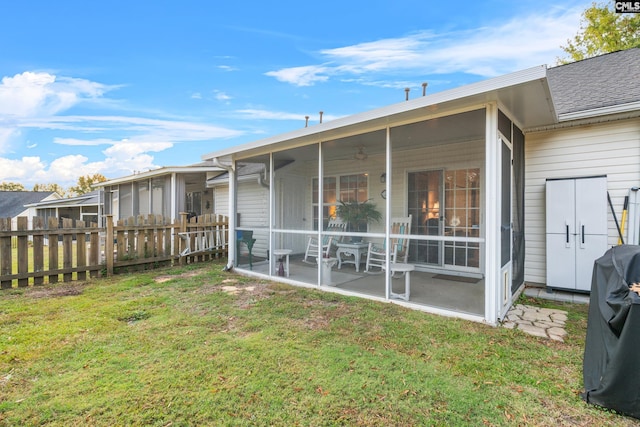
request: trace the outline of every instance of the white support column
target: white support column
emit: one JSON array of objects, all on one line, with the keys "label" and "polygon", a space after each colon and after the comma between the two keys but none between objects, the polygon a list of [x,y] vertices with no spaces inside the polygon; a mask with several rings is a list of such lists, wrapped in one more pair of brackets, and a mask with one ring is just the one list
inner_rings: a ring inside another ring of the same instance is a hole
[{"label": "white support column", "polygon": [[485,147],[485,196],[484,200],[485,210],[485,308],[484,319],[491,324],[497,324],[499,306],[499,286],[501,286],[500,269],[500,243],[501,239],[499,217],[501,204],[500,199],[500,169],[501,165],[499,161],[500,147],[497,130],[498,124],[498,111],[496,103],[486,104]]},{"label": "white support column", "polygon": [[318,198],[319,196],[318,205],[318,230],[317,234],[318,252],[318,257],[320,260],[317,264],[317,285],[319,286],[323,283],[322,270],[322,241],[323,215],[324,187],[323,183],[324,179],[323,160],[323,153],[322,142],[318,142]]},{"label": "white support column", "polygon": [[176,173],[171,173],[171,180],[170,187],[171,185],[170,200],[170,217],[172,224],[176,218],[177,203],[176,199],[177,195],[176,194],[177,190]]},{"label": "white support column", "polygon": [[[269,155],[269,187],[268,191],[269,197],[269,224],[268,229],[269,267],[269,275],[273,276],[275,273],[274,269],[276,260],[274,256],[274,238],[273,229],[275,225],[275,214],[274,209],[275,203],[274,166],[273,151]],[[287,276],[288,274],[288,263],[287,265]]]},{"label": "white support column", "polygon": [[228,208],[229,216],[228,218],[229,222],[228,261],[228,266],[235,266],[237,261],[236,259],[237,247],[236,231],[237,205],[235,163],[233,160],[232,166],[228,169],[229,179],[229,210]]},{"label": "white support column", "polygon": [[[385,204],[386,215],[385,232],[385,241],[390,242],[391,216],[391,205],[393,194],[391,193],[392,171],[390,128],[387,125],[386,132],[386,152],[385,171],[386,175],[385,186],[386,195]],[[390,297],[392,283],[391,278],[390,263],[391,245],[388,243],[385,246],[386,257],[385,255],[385,297],[388,301]]]}]

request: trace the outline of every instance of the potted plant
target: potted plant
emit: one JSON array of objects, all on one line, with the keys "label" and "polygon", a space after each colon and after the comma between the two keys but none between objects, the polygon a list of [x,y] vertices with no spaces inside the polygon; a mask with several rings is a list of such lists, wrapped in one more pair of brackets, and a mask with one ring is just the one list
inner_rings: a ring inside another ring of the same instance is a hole
[{"label": "potted plant", "polygon": [[[336,213],[347,225],[347,231],[358,232],[366,231],[367,225],[373,221],[378,222],[382,219],[382,215],[377,209],[375,205],[371,203],[371,198],[361,203],[354,201],[349,201],[345,202],[341,200]],[[351,241],[360,241],[362,237],[352,237]]]}]

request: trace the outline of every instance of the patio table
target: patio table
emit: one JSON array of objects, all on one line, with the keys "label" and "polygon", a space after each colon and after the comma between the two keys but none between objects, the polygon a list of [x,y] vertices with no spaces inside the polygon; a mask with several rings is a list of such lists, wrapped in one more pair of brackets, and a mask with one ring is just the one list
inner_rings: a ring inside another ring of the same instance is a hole
[{"label": "patio table", "polygon": [[[336,245],[337,246],[336,257],[338,261],[338,269],[341,269],[343,263],[346,264],[350,263],[355,265],[356,272],[359,272],[359,265],[361,261],[362,255],[365,254],[368,247],[368,243],[364,242],[360,242],[344,243],[341,242]],[[348,257],[353,256],[353,261],[349,258],[343,260],[342,257],[344,255]]]}]

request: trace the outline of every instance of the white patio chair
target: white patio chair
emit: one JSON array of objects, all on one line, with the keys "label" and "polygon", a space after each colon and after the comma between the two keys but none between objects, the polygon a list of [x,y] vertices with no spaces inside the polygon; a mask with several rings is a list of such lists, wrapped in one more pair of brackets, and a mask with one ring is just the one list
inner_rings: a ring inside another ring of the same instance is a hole
[{"label": "white patio chair", "polygon": [[[365,272],[372,273],[371,268],[379,268],[381,273],[385,267],[386,255],[386,239],[381,246],[373,243],[369,242]],[[400,237],[392,237],[390,250],[391,258],[391,263],[406,263],[407,261],[409,246],[409,238]],[[390,234],[394,235],[410,235],[412,214],[407,217],[400,217],[392,218],[391,225]]]},{"label": "white patio chair", "polygon": [[[316,263],[316,259],[319,255],[319,248],[317,236],[310,236],[308,242],[303,261],[308,262]],[[324,256],[328,256],[337,242],[341,241],[341,237],[324,235],[322,239],[322,243],[320,253]],[[325,231],[338,232],[344,232],[346,229],[346,224],[339,218],[331,218]],[[309,257],[313,259],[310,262],[308,259]]]}]

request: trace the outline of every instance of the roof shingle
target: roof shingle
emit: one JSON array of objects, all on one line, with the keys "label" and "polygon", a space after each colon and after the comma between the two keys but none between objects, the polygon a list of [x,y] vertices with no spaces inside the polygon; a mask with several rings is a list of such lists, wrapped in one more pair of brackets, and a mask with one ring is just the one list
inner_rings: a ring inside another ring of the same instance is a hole
[{"label": "roof shingle", "polygon": [[633,48],[554,67],[548,69],[547,75],[552,98],[557,114],[563,114],[625,104],[640,101],[640,85],[637,80],[640,75],[640,48]]}]

